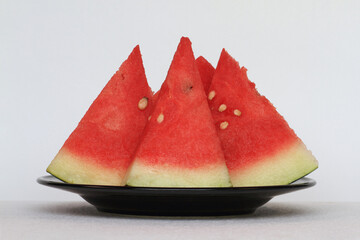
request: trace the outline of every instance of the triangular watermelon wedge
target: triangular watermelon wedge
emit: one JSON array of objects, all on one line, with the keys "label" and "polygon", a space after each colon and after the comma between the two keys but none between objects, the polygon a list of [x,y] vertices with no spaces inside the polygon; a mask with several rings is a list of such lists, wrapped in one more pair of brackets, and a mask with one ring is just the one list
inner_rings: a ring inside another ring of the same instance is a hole
[{"label": "triangular watermelon wedge", "polygon": [[249,81],[244,67],[240,68],[239,64],[223,49],[208,94],[209,103],[222,145],[233,186],[254,186],[277,185],[288,184],[306,175],[318,167],[318,163],[311,153],[288,125],[282,116],[277,112],[275,108],[265,97],[260,95],[255,88],[255,84]]},{"label": "triangular watermelon wedge", "polygon": [[201,77],[202,82],[204,87],[205,92],[207,95],[215,70],[214,68],[204,57],[200,56],[196,59],[196,64]]},{"label": "triangular watermelon wedge", "polygon": [[81,184],[118,185],[125,185],[124,178],[128,169],[144,128],[148,120],[152,106],[152,92],[147,82],[140,52],[139,46],[136,46],[128,58],[110,80],[96,99],[92,104],[76,128],[68,138],[59,152],[49,166],[47,171],[65,182]]},{"label": "triangular watermelon wedge", "polygon": [[156,106],[149,122],[144,131],[143,136],[136,153],[134,162],[129,174],[127,184],[131,186],[176,187],[224,187],[231,186],[223,154],[213,121],[201,80],[195,63],[190,40],[186,38],[182,38],[176,52],[165,81],[160,90]]}]

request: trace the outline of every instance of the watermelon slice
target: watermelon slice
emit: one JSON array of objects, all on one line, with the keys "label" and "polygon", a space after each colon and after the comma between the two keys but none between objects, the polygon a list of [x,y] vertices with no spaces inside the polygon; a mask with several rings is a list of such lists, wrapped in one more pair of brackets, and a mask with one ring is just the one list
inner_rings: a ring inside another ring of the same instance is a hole
[{"label": "watermelon slice", "polygon": [[206,93],[207,95],[214,73],[215,69],[214,68],[204,57],[201,56],[196,59],[196,64],[201,77],[202,82]]},{"label": "watermelon slice", "polygon": [[244,67],[240,68],[239,64],[223,49],[210,87],[208,97],[209,103],[222,145],[233,186],[255,186],[288,184],[306,175],[314,170],[318,167],[318,163],[311,153],[288,125],[282,116],[277,112],[275,108],[265,97],[260,95],[255,88],[255,84],[249,81]]},{"label": "watermelon slice", "polygon": [[172,187],[222,187],[231,186],[219,138],[218,138],[201,80],[195,63],[190,40],[186,38],[182,38],[176,52],[168,73],[167,77],[160,90],[156,106],[149,122],[144,131],[143,136],[135,155],[135,159],[129,174],[127,184],[133,186]]},{"label": "watermelon slice", "polygon": [[132,160],[131,156],[134,154],[144,128],[148,120],[152,103],[152,92],[147,82],[145,74],[140,51],[137,45],[128,58],[110,80],[96,99],[92,104],[76,128],[68,138],[59,152],[49,166],[47,170],[49,173],[66,182],[81,184],[122,185],[126,184],[124,178]]}]

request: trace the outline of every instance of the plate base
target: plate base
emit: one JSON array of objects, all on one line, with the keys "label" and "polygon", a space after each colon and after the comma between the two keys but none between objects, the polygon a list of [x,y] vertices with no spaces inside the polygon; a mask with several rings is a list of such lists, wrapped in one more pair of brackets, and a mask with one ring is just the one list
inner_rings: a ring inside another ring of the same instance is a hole
[{"label": "plate base", "polygon": [[203,198],[185,197],[171,197],[171,196],[159,198],[151,196],[152,197],[144,197],[136,199],[129,198],[125,196],[120,197],[112,196],[112,198],[99,198],[91,196],[82,196],[86,201],[95,206],[99,211],[103,212],[116,213],[130,215],[164,216],[215,216],[236,215],[253,213],[257,208],[268,202],[272,198],[250,198],[240,199],[226,198],[220,199],[216,196]]}]

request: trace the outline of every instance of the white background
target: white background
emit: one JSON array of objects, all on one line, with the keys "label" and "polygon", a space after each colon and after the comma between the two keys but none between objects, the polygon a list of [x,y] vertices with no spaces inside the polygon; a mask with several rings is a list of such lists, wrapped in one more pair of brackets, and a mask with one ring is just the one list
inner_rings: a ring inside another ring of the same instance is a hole
[{"label": "white background", "polygon": [[0,200],[71,200],[80,199],[76,195],[36,184],[36,178],[46,174],[45,169],[102,88],[136,44],[140,44],[148,80],[154,91],[158,89],[165,77],[176,47],[182,34],[191,38],[195,55],[204,55],[215,67],[222,47],[247,68],[250,79],[256,83],[260,92],[269,98],[319,160],[321,167],[309,176],[318,182],[317,187],[276,198],[285,201],[299,200],[308,201],[360,201],[359,158],[360,86],[360,1],[139,1],[8,1],[0,0],[0,176]]}]

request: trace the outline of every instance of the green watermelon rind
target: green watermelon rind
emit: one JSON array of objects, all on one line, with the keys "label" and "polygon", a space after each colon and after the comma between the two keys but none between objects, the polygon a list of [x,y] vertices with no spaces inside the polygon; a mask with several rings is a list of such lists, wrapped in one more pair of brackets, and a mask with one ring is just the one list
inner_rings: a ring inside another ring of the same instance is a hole
[{"label": "green watermelon rind", "polygon": [[232,184],[236,187],[259,186],[286,185],[291,183],[309,174],[318,168],[318,162],[312,154],[300,140],[290,147],[277,153],[272,156],[268,156],[261,159],[256,163],[243,169],[233,169],[230,173]]},{"label": "green watermelon rind", "polygon": [[118,169],[113,169],[105,168],[101,166],[92,164],[92,163],[96,161],[86,158],[82,158],[73,154],[69,151],[63,148],[59,152],[51,163],[48,167],[46,171],[57,178],[65,182],[73,184],[81,184],[102,185],[106,185],[117,186],[124,185],[123,179],[118,176],[125,175],[125,173],[121,174]]},{"label": "green watermelon rind", "polygon": [[130,172],[130,175],[127,182],[127,186],[140,187],[163,187],[186,188],[195,188],[228,187],[232,187],[228,173],[228,170],[224,164],[213,165],[194,169],[178,168],[170,166],[147,166],[141,163],[143,161],[135,160]]}]

